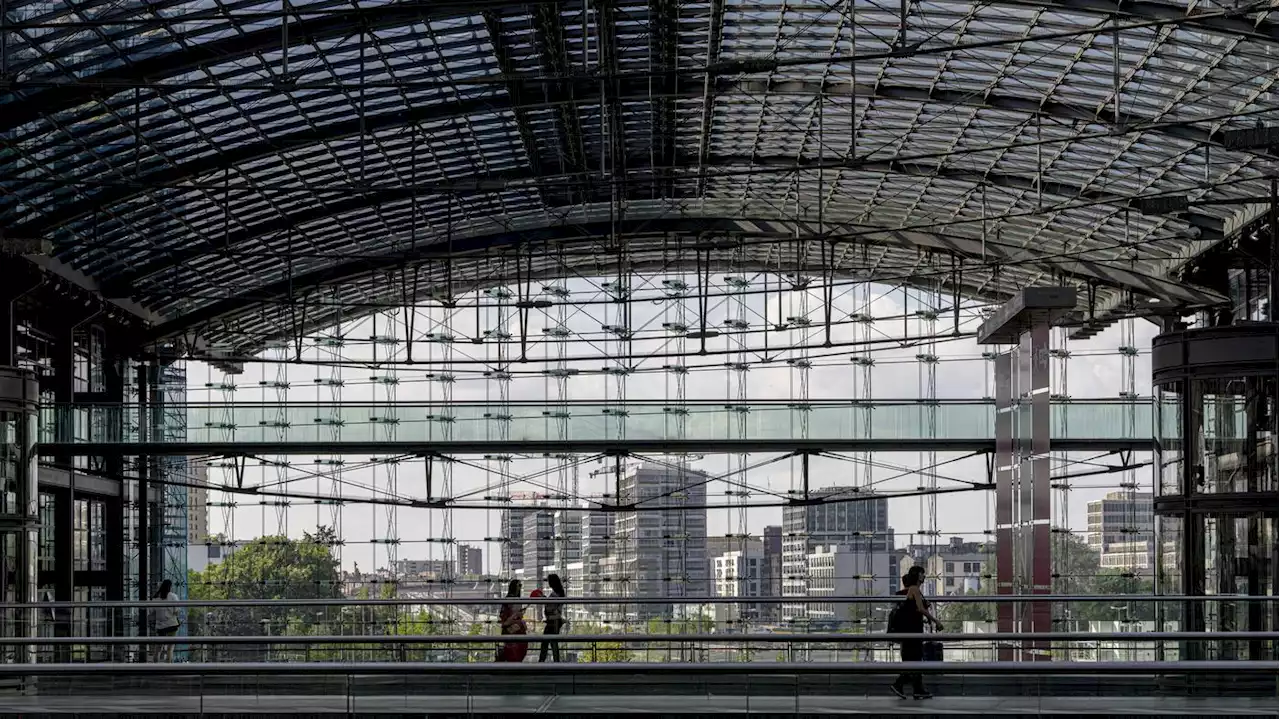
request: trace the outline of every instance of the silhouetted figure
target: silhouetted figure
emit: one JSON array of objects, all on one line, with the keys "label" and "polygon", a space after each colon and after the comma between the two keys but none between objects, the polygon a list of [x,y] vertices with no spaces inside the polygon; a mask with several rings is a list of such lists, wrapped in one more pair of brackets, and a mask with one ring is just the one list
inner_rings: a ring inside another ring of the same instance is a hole
[{"label": "silhouetted figure", "polygon": [[[559,603],[544,605],[544,635],[557,635],[561,634],[565,623],[563,617],[564,604]],[[547,661],[549,648],[555,662],[561,662],[560,641],[544,641],[541,645],[539,662]],[[552,598],[563,598],[567,596],[562,582],[559,576],[553,573],[549,575],[547,579]]]},{"label": "silhouetted figure", "polygon": [[[499,618],[501,635],[526,635],[527,627],[523,614],[523,607],[515,602],[501,604]],[[505,642],[498,652],[497,661],[504,662],[523,662],[529,648],[527,642]],[[521,595],[521,583],[517,580],[513,580],[509,583],[506,597],[518,599]]]},{"label": "silhouetted figure", "polygon": [[[179,607],[167,606],[151,610],[154,629],[157,637],[172,637],[176,635],[180,626]],[[172,590],[172,580],[164,579],[151,599],[163,602],[176,602],[180,599]],[[163,661],[172,662],[174,645],[170,643],[157,645],[153,659],[156,663]]]},{"label": "silhouetted figure", "polygon": [[[897,593],[904,597],[891,616],[890,631],[895,634],[923,634],[926,619],[938,630],[942,630],[942,625],[931,613],[919,587],[923,577],[923,571],[917,573],[913,567],[903,578],[904,589]],[[922,676],[919,672],[905,672],[898,677],[891,687],[892,691],[901,698],[906,699],[905,686],[911,683],[914,699],[929,699],[933,696],[924,688]],[[924,660],[924,641],[922,635],[920,639],[909,639],[901,641],[900,652],[901,662],[920,662]]]}]

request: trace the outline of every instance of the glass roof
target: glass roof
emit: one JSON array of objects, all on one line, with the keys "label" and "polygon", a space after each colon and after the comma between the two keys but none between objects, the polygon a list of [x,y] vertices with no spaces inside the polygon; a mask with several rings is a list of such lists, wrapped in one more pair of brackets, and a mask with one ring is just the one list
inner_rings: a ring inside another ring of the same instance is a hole
[{"label": "glass roof", "polygon": [[[1242,142],[1247,131],[1277,126],[1277,14],[1273,4],[1124,3],[1118,15],[1094,0],[909,2],[905,23],[898,3],[864,0],[418,1],[9,0],[3,27],[3,70],[11,91],[0,95],[0,226],[8,236],[51,239],[57,260],[88,275],[112,296],[130,296],[178,331],[213,321],[243,329],[281,321],[284,301],[319,284],[336,296],[368,297],[388,270],[436,260],[452,253],[451,271],[479,283],[508,281],[516,270],[513,248],[626,236],[630,264],[690,265],[696,255],[671,240],[721,234],[739,242],[714,259],[776,269],[802,265],[810,242],[848,244],[832,274],[908,283],[923,251],[958,256],[968,268],[956,284],[967,294],[997,299],[1028,283],[1069,278],[1090,284],[1112,305],[1133,293],[1187,305],[1206,300],[1206,292],[1165,279],[1173,269],[1266,211],[1277,171],[1275,142]],[[603,269],[617,258],[575,253],[582,268]],[[579,271],[548,259],[543,273]]]}]

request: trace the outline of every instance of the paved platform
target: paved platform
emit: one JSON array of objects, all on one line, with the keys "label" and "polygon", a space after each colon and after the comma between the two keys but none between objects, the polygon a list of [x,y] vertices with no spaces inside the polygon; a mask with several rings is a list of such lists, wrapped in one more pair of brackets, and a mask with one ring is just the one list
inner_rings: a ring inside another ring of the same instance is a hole
[{"label": "paved platform", "polygon": [[249,716],[329,716],[336,715],[382,717],[499,716],[534,714],[565,716],[659,715],[664,716],[828,716],[835,715],[976,716],[1205,717],[1244,717],[1277,716],[1276,698],[1185,698],[1163,697],[1099,698],[1077,697],[939,697],[929,700],[901,700],[892,696],[753,697],[714,695],[704,696],[566,696],[529,694],[508,696],[366,696],[324,695],[127,697],[106,695],[0,697],[0,714],[27,718],[49,716]]}]

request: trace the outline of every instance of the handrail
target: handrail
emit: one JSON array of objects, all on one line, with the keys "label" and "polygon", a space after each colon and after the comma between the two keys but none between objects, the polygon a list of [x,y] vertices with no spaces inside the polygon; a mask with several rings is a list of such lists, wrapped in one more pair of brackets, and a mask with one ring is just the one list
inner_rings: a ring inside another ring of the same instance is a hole
[{"label": "handrail", "polygon": [[[489,635],[336,635],[168,636],[146,637],[133,636],[101,637],[0,637],[0,645],[66,645],[189,644],[206,645],[239,644],[396,644],[423,643],[448,644],[539,643],[551,640],[567,644],[614,642],[627,644],[656,643],[836,643],[859,644],[903,641],[922,638],[920,634],[886,633],[842,634],[835,633],[793,634],[766,633],[756,634],[632,634]],[[971,634],[959,633],[930,633],[927,640],[942,642],[1109,641],[1129,643],[1152,641],[1280,641],[1280,632],[1241,631],[1237,632],[1065,632],[1061,633],[1025,632]]]},{"label": "handrail", "polygon": [[1092,675],[1276,674],[1280,669],[1280,662],[1271,660],[1209,661],[1189,661],[1169,662],[834,662],[812,663],[770,662],[667,663],[541,663],[375,662],[365,663],[343,662],[304,663],[262,662],[242,663],[163,663],[0,664],[0,677],[104,674],[110,676],[135,675],[347,675],[407,674],[417,672],[429,675],[452,674],[462,675],[515,673],[555,675],[596,674],[678,674],[701,675],[896,674],[904,672],[953,675],[986,674]]},{"label": "handrail", "polygon": [[[754,398],[745,400],[723,399],[629,399],[624,402],[607,398],[586,398],[562,401],[550,400],[514,400],[506,401],[464,400],[455,402],[431,401],[398,401],[394,407],[484,406],[543,407],[553,404],[557,406],[593,406],[625,404],[639,406],[702,406],[722,408],[728,405],[751,405],[787,407],[797,403],[796,399]],[[995,405],[995,399],[973,398],[827,398],[807,400],[804,404],[817,407],[848,406],[861,407],[883,405],[887,406],[944,405]],[[293,400],[285,402],[239,402],[189,401],[166,405],[170,411],[186,408],[217,408],[342,407],[388,407],[384,402],[351,400],[337,401]],[[1076,397],[1052,400],[1054,405],[1089,404],[1124,406],[1152,404],[1157,399],[1153,396],[1142,396],[1131,398],[1109,397]],[[101,401],[49,402],[40,406],[52,410],[67,408],[138,408],[137,403]]]},{"label": "handrail", "polygon": [[[513,598],[492,596],[470,598],[318,599],[250,599],[158,601],[124,600],[102,601],[72,601],[29,603],[0,603],[0,609],[113,608],[293,606],[455,606],[498,605],[512,603]],[[713,596],[691,597],[583,597],[549,598],[520,597],[515,603],[522,605],[550,604],[603,605],[695,604],[882,604],[902,602],[902,596],[854,596],[841,597],[757,597],[745,596],[725,597]],[[925,598],[932,603],[1042,603],[1124,602],[1131,603],[1247,601],[1275,603],[1280,601],[1280,596],[1220,595],[1008,595],[930,596]]]}]

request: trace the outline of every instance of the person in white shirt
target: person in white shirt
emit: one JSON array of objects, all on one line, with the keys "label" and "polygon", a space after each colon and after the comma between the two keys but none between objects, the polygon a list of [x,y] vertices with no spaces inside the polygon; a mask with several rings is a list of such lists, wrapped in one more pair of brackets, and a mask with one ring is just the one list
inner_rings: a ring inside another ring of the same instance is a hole
[{"label": "person in white shirt", "polygon": [[[180,608],[173,606],[163,606],[151,610],[153,624],[156,636],[165,637],[171,637],[176,635],[181,623],[179,617]],[[172,590],[172,582],[165,578],[151,599],[163,602],[175,602],[180,601],[178,596]],[[173,644],[166,643],[158,645],[155,651],[154,662],[172,662],[173,654]]]}]

